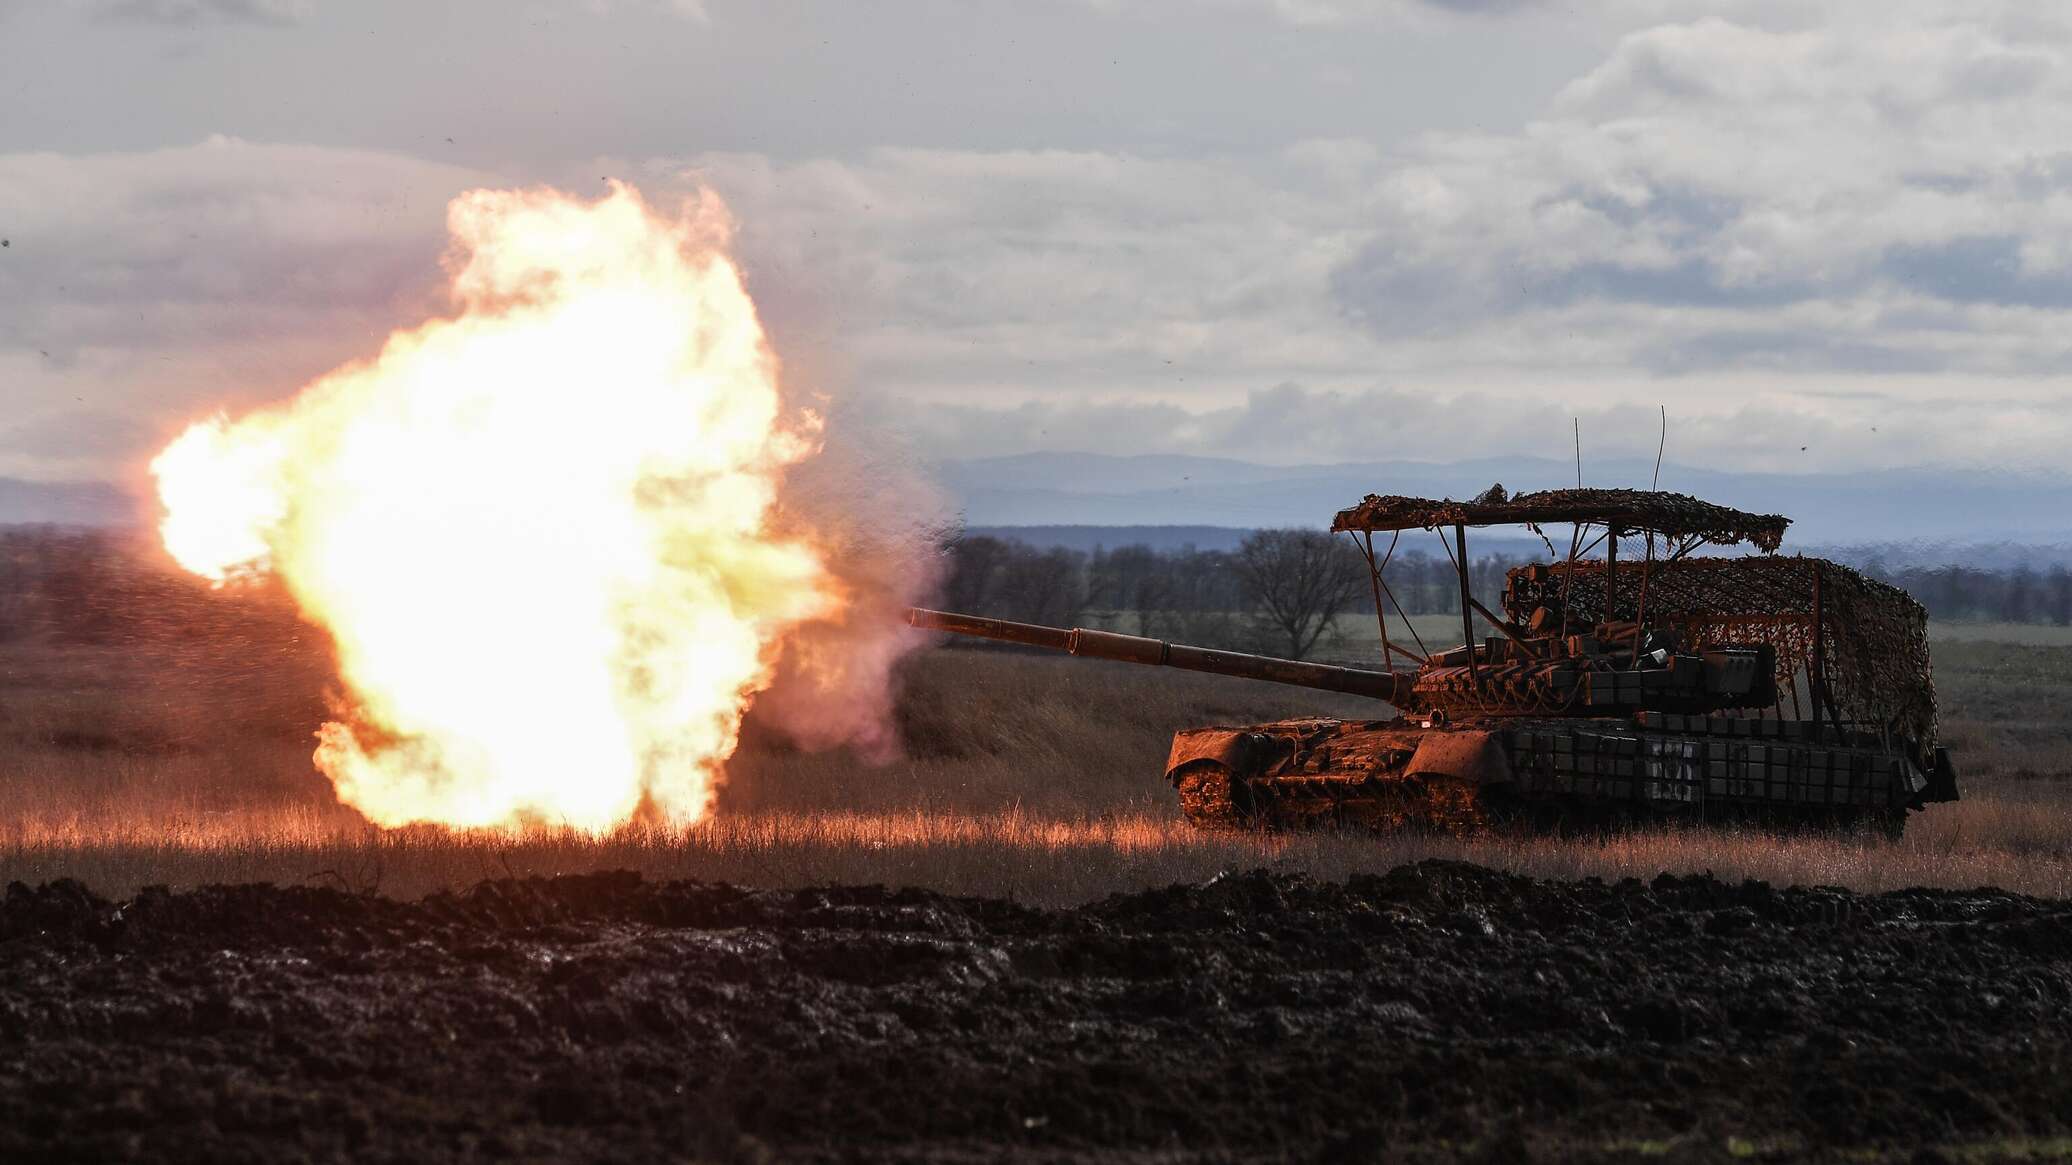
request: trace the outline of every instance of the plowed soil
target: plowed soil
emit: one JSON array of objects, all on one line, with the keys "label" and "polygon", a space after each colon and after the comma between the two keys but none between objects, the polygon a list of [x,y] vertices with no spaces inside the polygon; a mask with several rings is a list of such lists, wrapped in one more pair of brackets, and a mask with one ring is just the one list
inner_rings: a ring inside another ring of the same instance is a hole
[{"label": "plowed soil", "polygon": [[1260,871],[1058,911],[872,887],[766,892],[610,874],[494,883],[412,904],[315,888],[219,887],[107,903],[73,883],[10,887],[0,911],[0,1161],[280,1161],[990,1159],[1539,1159],[1916,1158],[2064,1150],[2072,1118],[2072,905],[2001,894],[1915,891],[1875,896],[1665,877],[1651,884],[1543,883],[1456,864],[1428,863],[1334,885]]}]

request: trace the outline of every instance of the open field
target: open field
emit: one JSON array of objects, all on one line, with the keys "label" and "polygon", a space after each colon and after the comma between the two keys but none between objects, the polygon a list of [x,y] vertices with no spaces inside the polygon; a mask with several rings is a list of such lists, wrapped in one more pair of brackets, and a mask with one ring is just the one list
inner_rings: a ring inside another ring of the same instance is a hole
[{"label": "open field", "polygon": [[885,882],[1060,905],[1253,865],[1339,877],[1427,857],[1454,858],[1541,876],[1649,877],[1664,870],[1877,890],[1912,885],[2000,888],[2072,897],[2072,649],[1943,638],[1935,649],[1946,736],[1961,759],[1966,800],[1917,815],[1898,846],[1863,836],[1779,838],[1762,832],[1661,830],[1577,838],[1311,837],[1255,838],[1202,835],[1183,826],[1160,774],[1171,730],[1190,724],[1255,721],[1303,712],[1366,714],[1363,702],[1242,681],[993,651],[932,651],[910,660],[899,715],[906,754],[874,765],[844,752],[802,753],[752,722],[715,818],[688,833],[637,827],[598,839],[544,826],[519,835],[374,830],[337,804],[309,764],[310,734],[323,715],[327,664],[307,648],[258,637],[195,645],[146,638],[122,647],[39,644],[0,648],[0,880],[78,877],[108,895],[147,885],[256,880],[332,885],[411,896],[495,877],[626,867],[652,875],[775,884]]},{"label": "open field", "polygon": [[1939,621],[1930,624],[1930,642],[1997,642],[2031,646],[2072,647],[2072,627],[2051,624],[1954,621]]}]

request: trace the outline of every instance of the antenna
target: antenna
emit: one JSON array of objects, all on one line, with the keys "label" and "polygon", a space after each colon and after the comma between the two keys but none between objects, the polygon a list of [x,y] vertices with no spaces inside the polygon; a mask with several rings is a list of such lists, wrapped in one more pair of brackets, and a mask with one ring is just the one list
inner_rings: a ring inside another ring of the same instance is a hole
[{"label": "antenna", "polygon": [[1663,453],[1666,448],[1666,405],[1657,404],[1661,417],[1661,432],[1658,444],[1658,452],[1651,490],[1658,489]]},{"label": "antenna", "polygon": [[[1572,529],[1571,543],[1563,575],[1561,602],[1562,618],[1562,637],[1567,637],[1569,626],[1568,599],[1577,557],[1581,550],[1583,534],[1587,528],[1587,523],[1571,523]],[[1572,426],[1574,433],[1577,490],[1583,488],[1583,480],[1580,450],[1580,418],[1572,414]]]}]

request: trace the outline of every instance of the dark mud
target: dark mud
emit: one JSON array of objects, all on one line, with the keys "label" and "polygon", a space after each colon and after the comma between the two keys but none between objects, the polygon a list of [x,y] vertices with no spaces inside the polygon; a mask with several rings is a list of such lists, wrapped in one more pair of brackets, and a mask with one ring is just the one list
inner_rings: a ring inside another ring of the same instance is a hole
[{"label": "dark mud", "polygon": [[1257,872],[1055,912],[878,887],[772,892],[604,875],[491,884],[410,904],[310,888],[219,887],[110,904],[69,883],[10,888],[0,911],[0,1160],[290,1161],[931,1159],[1377,1159],[1826,1158],[1932,1160],[2072,1146],[2072,1078],[2072,905],[1996,893],[1789,891],[1689,878],[1615,884],[1534,882],[1457,864],[1429,863],[1335,885]]}]

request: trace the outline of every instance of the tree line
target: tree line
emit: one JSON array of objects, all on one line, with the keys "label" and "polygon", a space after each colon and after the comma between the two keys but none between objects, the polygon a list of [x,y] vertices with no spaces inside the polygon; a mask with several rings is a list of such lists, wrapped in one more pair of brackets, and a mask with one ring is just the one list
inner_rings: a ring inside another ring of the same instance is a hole
[{"label": "tree line", "polygon": [[[1087,553],[978,535],[949,541],[942,601],[947,608],[1024,622],[1057,625],[1089,623],[1110,629],[1205,645],[1305,658],[1327,640],[1339,615],[1375,617],[1377,593],[1365,558],[1349,539],[1310,529],[1271,529],[1252,532],[1236,550],[1157,550],[1138,544]],[[1408,614],[1460,614],[1460,582],[1450,559],[1412,550],[1392,556],[1384,572],[1383,606]],[[1471,588],[1476,600],[1492,607],[1500,598],[1512,559],[1489,554],[1470,561]]]},{"label": "tree line", "polygon": [[[1085,553],[975,535],[947,543],[948,570],[942,602],[951,609],[1053,626],[1086,623],[1159,638],[1303,657],[1325,641],[1337,616],[1375,616],[1376,596],[1364,557],[1349,539],[1314,530],[1260,530],[1234,550],[1158,550],[1135,544]],[[1867,575],[1908,590],[1936,619],[2072,625],[2072,571],[2063,565],[1991,570],[1959,566],[1887,566],[1875,559],[1861,567]],[[1384,607],[1410,615],[1460,614],[1459,578],[1449,557],[1400,550],[1386,565]],[[1474,599],[1495,610],[1501,599],[1507,571],[1527,560],[1500,553],[1472,557],[1468,571]]]},{"label": "tree line", "polygon": [[[1256,530],[1235,550],[1158,550],[1135,544],[1086,553],[982,536],[955,537],[944,544],[945,571],[938,603],[949,609],[1046,625],[1089,625],[1190,643],[1298,657],[1326,648],[1339,617],[1373,619],[1376,593],[1364,558],[1349,539],[1314,529]],[[292,605],[276,586],[240,589],[234,598],[176,571],[139,539],[107,532],[21,527],[0,529],[0,643],[33,638],[112,644],[133,638],[224,633],[274,637],[296,632]],[[2063,565],[1992,570],[1961,566],[1888,566],[1874,558],[1860,567],[1869,575],[1905,588],[1938,619],[2072,625],[2072,571]],[[1384,572],[1391,613],[1458,616],[1462,602],[1451,559],[1417,550],[1396,552]],[[1475,599],[1494,610],[1500,602],[1507,570],[1524,560],[1494,552],[1473,558],[1469,573]]]},{"label": "tree line", "polygon": [[118,645],[132,642],[207,639],[252,642],[256,649],[271,650],[308,640],[290,599],[277,583],[258,583],[231,593],[214,590],[205,582],[175,569],[139,535],[121,531],[41,526],[0,527],[0,643],[43,642],[71,645]]},{"label": "tree line", "polygon": [[2026,565],[2000,571],[1958,566],[1911,566],[1891,570],[1875,559],[1863,568],[1866,574],[1905,589],[1936,618],[2072,626],[2072,569],[2058,563],[2042,571]]}]

